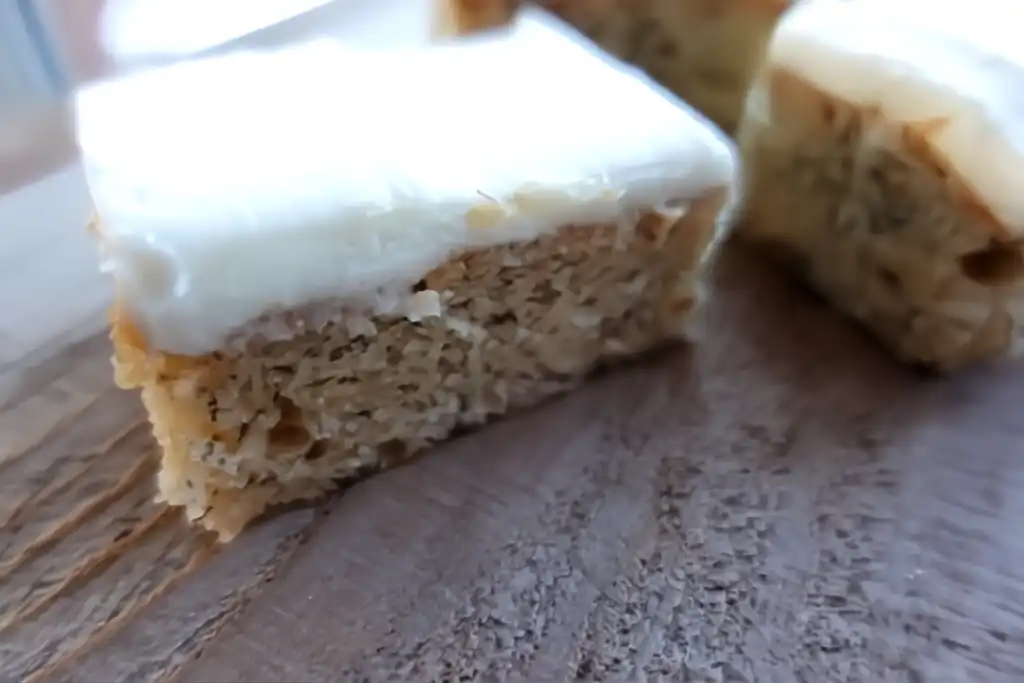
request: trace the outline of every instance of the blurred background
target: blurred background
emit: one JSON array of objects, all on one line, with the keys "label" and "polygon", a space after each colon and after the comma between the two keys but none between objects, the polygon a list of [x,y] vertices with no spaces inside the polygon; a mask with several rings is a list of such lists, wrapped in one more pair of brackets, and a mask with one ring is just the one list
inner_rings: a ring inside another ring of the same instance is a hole
[{"label": "blurred background", "polygon": [[429,25],[429,2],[422,0],[0,0],[0,192],[30,181],[69,160],[73,154],[68,123],[68,94],[81,83],[123,72],[218,51],[251,46],[271,46],[331,34],[351,42],[372,46],[414,41],[426,36]]}]

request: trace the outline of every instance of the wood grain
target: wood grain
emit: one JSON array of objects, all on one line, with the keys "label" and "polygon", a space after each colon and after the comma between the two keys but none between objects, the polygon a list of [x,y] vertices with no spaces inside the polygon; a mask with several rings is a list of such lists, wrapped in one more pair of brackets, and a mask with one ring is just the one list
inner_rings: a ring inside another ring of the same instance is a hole
[{"label": "wood grain", "polygon": [[[74,166],[0,197],[0,583],[0,681],[33,681],[62,673],[82,681],[76,659],[86,653],[95,659],[123,637],[150,638],[127,658],[116,655],[101,680],[143,680],[177,663],[200,644],[199,636],[228,617],[290,547],[290,539],[313,519],[309,510],[284,517],[260,530],[228,557],[215,559],[213,540],[184,526],[180,516],[153,502],[155,462],[153,441],[138,396],[113,387],[105,320],[111,287],[97,272],[95,254],[82,228],[90,208],[80,169]],[[192,602],[177,597],[172,604],[188,610],[169,616],[166,599],[181,582],[199,582],[204,589],[190,593]],[[163,637],[167,624],[179,624],[180,639]]]},{"label": "wood grain", "polygon": [[[81,683],[91,681],[502,681],[555,682],[698,681],[792,683],[1017,683],[1024,679],[1024,453],[1024,366],[1008,364],[944,380],[923,378],[892,362],[858,331],[750,254],[733,248],[723,257],[702,343],[596,380],[575,394],[448,444],[407,467],[376,477],[317,505],[281,511],[222,549],[153,501],[155,455],[138,397],[113,388],[104,325],[110,294],[83,230],[90,205],[62,115],[0,140],[0,316],[0,681]],[[348,30],[372,35],[369,17]]]},{"label": "wood grain", "polygon": [[178,680],[441,681],[1019,681],[1024,674],[1024,542],[1017,532],[1024,508],[1016,492],[1024,482],[1020,453],[1024,428],[1016,417],[1021,371],[1004,367],[949,381],[925,380],[892,363],[850,326],[746,255],[734,250],[724,261],[717,304],[701,347],[600,380],[562,401],[458,441],[411,466],[367,482],[330,504],[330,517],[239,619],[227,626]]},{"label": "wood grain", "polygon": [[[411,465],[362,483],[321,505],[281,512],[222,550],[153,501],[154,448],[136,395],[113,388],[102,321],[108,293],[85,242],[52,248],[56,235],[41,231],[3,232],[7,254],[21,254],[7,281],[31,281],[30,258],[54,279],[35,279],[33,316],[15,299],[0,322],[0,680],[49,681],[372,681],[963,681],[1000,683],[1024,678],[1024,521],[1020,367],[1006,365],[947,380],[925,379],[892,362],[848,324],[751,255],[732,248],[722,264],[701,344],[601,378],[571,396],[453,442]],[[63,195],[74,205],[75,170],[69,169]],[[59,268],[40,259],[47,249],[67,259]]]}]

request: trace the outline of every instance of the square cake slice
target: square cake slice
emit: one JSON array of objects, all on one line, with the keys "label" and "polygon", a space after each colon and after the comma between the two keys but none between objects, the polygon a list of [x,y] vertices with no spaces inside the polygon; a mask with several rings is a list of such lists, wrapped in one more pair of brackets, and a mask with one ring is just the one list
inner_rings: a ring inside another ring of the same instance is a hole
[{"label": "square cake slice", "polygon": [[1024,43],[1020,35],[1024,5],[988,0],[815,0],[799,4],[782,18],[749,99],[738,139],[745,160],[748,200],[740,235],[783,259],[837,307],[859,321],[902,359],[942,372],[987,359],[1019,354],[1024,311]]},{"label": "square cake slice", "polygon": [[437,35],[464,35],[508,23],[520,7],[535,4],[548,10],[573,26],[609,53],[640,67],[655,80],[695,107],[725,131],[732,133],[738,123],[747,91],[776,22],[791,0],[536,0],[533,4],[523,0],[435,0],[437,4]]},{"label": "square cake slice", "polygon": [[117,299],[112,325],[117,382],[140,389],[162,451],[159,495],[228,540],[270,504],[316,496],[340,481],[401,461],[455,432],[575,387],[599,363],[644,352],[684,336],[702,296],[701,279],[729,222],[739,170],[734,147],[701,118],[658,90],[633,69],[616,64],[545,20],[526,14],[509,31],[443,45],[364,53],[327,41],[270,53],[240,53],[162,69],[89,88],[77,98],[77,132],[97,215],[95,226],[104,268],[115,280]]}]

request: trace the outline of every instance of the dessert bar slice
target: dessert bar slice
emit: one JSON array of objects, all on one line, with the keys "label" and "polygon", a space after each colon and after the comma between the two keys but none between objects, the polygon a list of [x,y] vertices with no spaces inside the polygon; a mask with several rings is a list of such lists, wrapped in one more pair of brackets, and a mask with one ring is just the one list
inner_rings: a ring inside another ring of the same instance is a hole
[{"label": "dessert bar slice", "polygon": [[727,228],[738,169],[734,148],[697,115],[665,95],[631,68],[616,64],[540,16],[525,14],[509,31],[444,45],[365,53],[327,41],[270,53],[241,53],[174,66],[95,86],[81,93],[77,103],[78,137],[97,214],[94,230],[118,296],[112,325],[117,381],[125,388],[140,388],[162,452],[160,496],[227,540],[271,504],[317,496],[337,482],[396,463],[460,430],[575,387],[599,362],[636,355],[687,334],[713,250]]},{"label": "dessert bar slice", "polygon": [[[791,0],[537,0],[536,4],[555,13],[613,55],[641,67],[652,77],[703,113],[727,132],[732,132],[737,124],[751,79],[762,58],[764,47],[779,16]],[[520,6],[530,4],[520,0],[437,0],[438,34],[466,34],[507,23]]]},{"label": "dessert bar slice", "polygon": [[1024,10],[1003,2],[935,0],[819,0],[800,4],[785,15],[770,46],[765,67],[755,83],[738,137],[747,169],[749,200],[742,236],[779,255],[835,305],[858,320],[903,359],[942,371],[1019,351],[1024,300],[1024,194],[1020,191],[1024,170],[1024,49],[1016,27],[1024,20]]}]

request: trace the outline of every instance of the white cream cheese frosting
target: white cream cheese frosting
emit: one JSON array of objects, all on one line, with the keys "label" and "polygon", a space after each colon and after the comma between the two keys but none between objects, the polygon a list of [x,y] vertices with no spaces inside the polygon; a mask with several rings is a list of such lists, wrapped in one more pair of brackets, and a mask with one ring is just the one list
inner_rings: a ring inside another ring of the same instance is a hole
[{"label": "white cream cheese frosting", "polygon": [[788,70],[822,90],[854,104],[877,106],[886,119],[897,122],[943,122],[928,139],[999,220],[1016,233],[1024,230],[1024,3],[1008,0],[804,0],[783,16],[769,48],[768,65]]},{"label": "white cream cheese frosting", "polygon": [[457,251],[533,238],[566,223],[617,220],[638,210],[692,199],[714,187],[736,187],[737,161],[733,146],[701,117],[631,69],[607,59],[540,11],[527,11],[511,29],[451,43],[389,51],[363,51],[326,40],[272,52],[245,52],[172,66],[89,87],[77,95],[77,137],[102,231],[103,268],[115,277],[120,298],[155,349],[196,355],[218,348],[233,330],[269,311],[291,308],[330,297],[378,293],[394,285],[406,288]]}]

